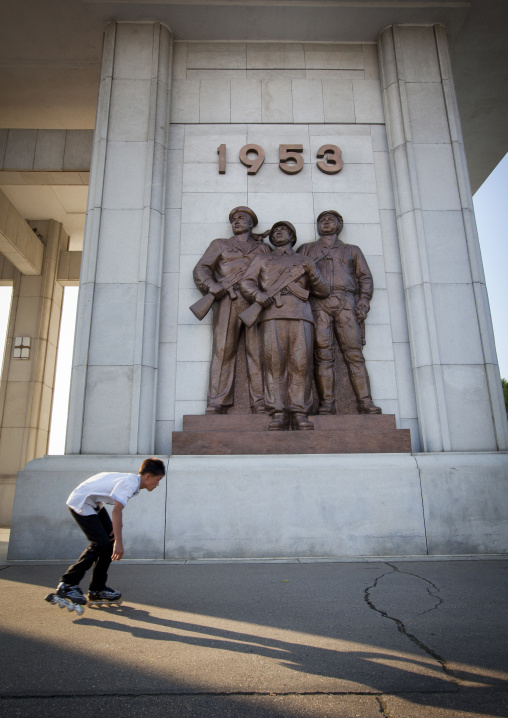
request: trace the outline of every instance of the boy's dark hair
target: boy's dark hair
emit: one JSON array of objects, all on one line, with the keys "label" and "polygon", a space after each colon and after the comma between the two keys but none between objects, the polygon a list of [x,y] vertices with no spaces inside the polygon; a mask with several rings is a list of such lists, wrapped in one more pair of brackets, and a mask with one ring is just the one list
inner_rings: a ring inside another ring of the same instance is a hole
[{"label": "boy's dark hair", "polygon": [[165,466],[163,461],[152,457],[144,460],[139,470],[139,474],[150,473],[156,475],[164,476],[166,472],[165,471]]}]

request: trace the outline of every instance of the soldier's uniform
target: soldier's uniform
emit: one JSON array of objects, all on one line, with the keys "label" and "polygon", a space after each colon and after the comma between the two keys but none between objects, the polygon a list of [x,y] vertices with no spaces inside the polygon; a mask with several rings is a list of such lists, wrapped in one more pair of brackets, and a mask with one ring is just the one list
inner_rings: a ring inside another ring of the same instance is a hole
[{"label": "soldier's uniform", "polygon": [[[250,305],[241,294],[236,283],[223,298],[213,303],[213,342],[207,402],[207,411],[225,412],[234,402],[234,383],[236,358],[243,325],[238,315]],[[214,239],[195,267],[193,274],[195,284],[204,293],[208,292],[211,285],[246,269],[254,256],[270,253],[270,247],[262,242],[251,238],[245,241],[233,236],[227,239]],[[260,364],[260,348],[258,330],[256,326],[245,330],[245,343],[250,405],[254,411],[264,411],[264,398],[262,370]]]},{"label": "soldier's uniform", "polygon": [[[293,415],[307,415],[312,408],[312,363],[314,331],[314,317],[307,297],[310,292],[320,297],[326,297],[330,290],[328,284],[316,268],[311,274],[305,273],[277,295],[276,302],[261,312],[259,321],[262,338],[262,352],[265,382],[265,403],[267,411],[272,414],[284,412]],[[295,253],[290,245],[274,249],[269,255],[258,256],[253,260],[240,285],[242,293],[250,302],[254,302],[260,293],[269,290],[272,284],[295,268],[305,263],[304,258]],[[313,426],[297,426],[293,428],[313,428]]]},{"label": "soldier's uniform", "polygon": [[315,375],[320,401],[319,413],[335,413],[334,335],[336,337],[349,371],[350,379],[363,413],[380,413],[380,409],[374,406],[371,399],[369,379],[362,350],[363,345],[362,328],[355,314],[355,306],[360,299],[369,302],[373,294],[373,279],[365,258],[359,247],[343,243],[338,237],[331,243],[321,236],[317,241],[303,245],[297,250],[300,254],[314,260],[331,287],[331,295],[325,299],[317,298],[311,299],[312,309],[315,321]]}]

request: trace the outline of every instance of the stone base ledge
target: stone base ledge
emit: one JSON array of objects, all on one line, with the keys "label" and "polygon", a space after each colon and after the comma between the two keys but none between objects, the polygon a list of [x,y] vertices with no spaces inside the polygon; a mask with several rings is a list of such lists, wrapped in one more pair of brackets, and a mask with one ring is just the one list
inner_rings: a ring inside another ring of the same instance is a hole
[{"label": "stone base ledge", "polygon": [[[202,456],[173,456],[169,461],[167,478],[154,493],[142,492],[127,505],[124,516],[126,559],[181,561],[255,559],[289,560],[296,556],[301,560],[368,557],[508,554],[508,452],[498,453],[298,455]],[[18,476],[8,560],[74,560],[84,547],[84,537],[67,512],[65,500],[76,484],[99,471],[137,471],[144,456],[47,456],[29,463]]]}]

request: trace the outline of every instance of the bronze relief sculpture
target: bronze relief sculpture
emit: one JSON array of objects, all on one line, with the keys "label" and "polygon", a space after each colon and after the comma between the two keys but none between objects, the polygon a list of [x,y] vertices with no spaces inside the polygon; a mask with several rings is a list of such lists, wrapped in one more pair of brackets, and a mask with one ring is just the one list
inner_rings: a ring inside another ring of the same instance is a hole
[{"label": "bronze relief sculpture", "polygon": [[204,296],[190,308],[200,320],[213,307],[213,341],[206,414],[226,414],[234,402],[235,372],[241,337],[245,335],[246,379],[245,383],[240,372],[237,384],[240,391],[247,385],[251,413],[271,413],[268,430],[311,430],[315,427],[308,417],[313,405],[313,376],[319,398],[318,414],[335,414],[335,359],[337,344],[343,356],[361,414],[381,414],[381,409],[372,402],[369,379],[362,350],[364,342],[364,322],[369,310],[373,291],[373,279],[363,253],[357,246],[343,243],[338,237],[344,225],[341,215],[333,210],[322,211],[317,220],[319,239],[301,247],[295,253],[296,230],[289,220],[276,222],[270,231],[270,241],[274,247],[273,251],[262,240],[269,232],[257,236],[252,231],[259,221],[251,208],[241,206],[231,210],[229,217],[233,232],[229,239],[214,239],[194,269],[194,281]]},{"label": "bronze relief sculpture", "polygon": [[293,247],[297,240],[295,227],[289,221],[279,221],[274,224],[270,232],[270,240],[275,248],[270,254],[259,255],[253,259],[239,286],[242,293],[253,305],[239,317],[250,325],[253,313],[260,325],[266,410],[273,416],[267,430],[287,430],[290,425],[293,430],[313,430],[315,425],[307,418],[313,404],[312,387],[312,360],[314,337],[314,319],[308,299],[310,294],[323,298],[329,296],[330,288],[313,261],[295,253]]},{"label": "bronze relief sculpture", "polygon": [[344,222],[340,214],[332,209],[321,213],[317,218],[318,240],[301,246],[297,251],[303,256],[313,259],[331,286],[330,297],[323,299],[317,297],[311,300],[315,323],[315,376],[319,399],[318,414],[332,414],[336,413],[335,400],[334,354],[336,341],[342,351],[361,414],[381,414],[381,409],[374,405],[371,396],[370,384],[362,349],[364,342],[364,322],[370,308],[370,303],[373,293],[373,278],[363,254],[357,246],[343,243],[339,238]]}]

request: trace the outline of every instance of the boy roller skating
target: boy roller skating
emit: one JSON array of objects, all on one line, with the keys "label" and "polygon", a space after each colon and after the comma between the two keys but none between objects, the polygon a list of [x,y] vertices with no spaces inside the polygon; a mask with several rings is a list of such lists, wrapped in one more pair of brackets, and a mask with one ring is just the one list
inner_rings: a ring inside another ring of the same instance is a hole
[{"label": "boy roller skating", "polygon": [[[93,569],[89,586],[88,599],[92,604],[114,603],[119,604],[121,600],[121,593],[107,586],[107,574],[111,561],[120,560],[124,554],[122,535],[122,512],[128,500],[139,493],[142,488],[153,492],[165,474],[165,465],[160,459],[149,458],[142,463],[138,475],[126,473],[100,473],[91,477],[75,488],[66,502],[73,517],[90,543],[77,560],[62,576],[55,593],[49,594],[46,600],[82,614],[83,608],[87,601],[79,585],[89,567]],[[111,519],[103,504],[113,504]]]}]

